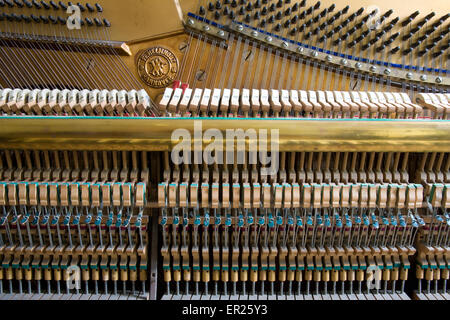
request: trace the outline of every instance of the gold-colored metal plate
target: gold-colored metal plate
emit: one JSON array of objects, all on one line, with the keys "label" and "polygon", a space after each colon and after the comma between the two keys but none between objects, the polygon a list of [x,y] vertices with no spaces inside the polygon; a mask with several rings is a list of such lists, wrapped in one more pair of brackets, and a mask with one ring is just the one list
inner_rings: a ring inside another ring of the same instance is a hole
[{"label": "gold-colored metal plate", "polygon": [[[263,119],[259,120],[243,119],[236,121],[238,119],[175,119],[157,118],[151,119],[73,118],[30,118],[2,117],[0,121],[0,149],[50,150],[110,150],[143,151],[169,151],[176,145],[171,139],[172,133],[179,128],[188,130],[194,138],[194,121],[201,120],[203,132],[209,129],[218,129],[225,135],[226,129],[254,129],[257,133],[265,128],[270,136],[271,130],[279,130],[279,151],[299,152],[303,151],[314,152],[450,152],[450,121],[368,120],[303,120]],[[247,140],[247,144],[257,142]]]}]

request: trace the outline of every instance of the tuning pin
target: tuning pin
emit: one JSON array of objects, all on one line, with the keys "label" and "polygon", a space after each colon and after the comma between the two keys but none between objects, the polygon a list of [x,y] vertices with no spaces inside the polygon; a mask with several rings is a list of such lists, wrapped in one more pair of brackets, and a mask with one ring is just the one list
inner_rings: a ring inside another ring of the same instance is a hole
[{"label": "tuning pin", "polygon": [[324,35],[318,39],[319,43],[323,43],[327,38],[326,35]]},{"label": "tuning pin", "polygon": [[354,28],[359,29],[361,29],[363,26],[365,22],[363,21],[361,21],[361,22],[355,25]]},{"label": "tuning pin", "polygon": [[402,37],[402,41],[406,41],[411,38],[413,34],[412,32],[409,32]]},{"label": "tuning pin", "polygon": [[338,38],[334,40],[333,45],[335,46],[341,43],[342,41],[342,39],[340,38]]},{"label": "tuning pin", "polygon": [[387,33],[383,30],[382,30],[374,36],[378,37],[376,38],[381,38],[382,36],[386,34]]},{"label": "tuning pin", "polygon": [[292,8],[292,12],[297,12],[299,8],[299,3],[295,3],[293,7]]},{"label": "tuning pin", "polygon": [[305,34],[304,39],[307,40],[311,38],[312,34],[313,33],[309,32]]},{"label": "tuning pin", "polygon": [[281,25],[279,22],[275,27],[274,30],[278,32],[281,31],[282,26]]},{"label": "tuning pin", "polygon": [[254,7],[258,9],[261,8],[261,0],[256,0],[254,6]]},{"label": "tuning pin", "polygon": [[[48,24],[49,23],[49,19],[46,17],[42,15],[41,14],[40,18],[44,24]],[[80,21],[82,26],[83,24],[84,26],[84,22],[83,20]]]},{"label": "tuning pin", "polygon": [[397,17],[391,21],[389,25],[393,27],[394,26],[399,22],[400,18],[398,17]]},{"label": "tuning pin", "polygon": [[283,5],[283,1],[282,0],[278,0],[277,4],[275,5],[279,8],[281,8]]},{"label": "tuning pin", "polygon": [[230,11],[229,16],[230,19],[233,20],[235,19],[236,15],[234,11]]},{"label": "tuning pin", "polygon": [[275,16],[273,15],[271,15],[268,20],[269,23],[274,23],[275,19]]},{"label": "tuning pin", "polygon": [[418,52],[418,56],[421,57],[425,55],[429,50],[430,49],[425,48],[424,49]]},{"label": "tuning pin", "polygon": [[402,54],[405,56],[411,53],[413,50],[412,48],[408,48],[408,49],[403,50]]},{"label": "tuning pin", "polygon": [[253,10],[253,6],[251,2],[250,1],[246,7],[246,10],[250,12],[251,11]]},{"label": "tuning pin", "polygon": [[450,44],[448,43],[443,45],[439,48],[439,50],[443,51],[447,50],[450,46]]},{"label": "tuning pin", "polygon": [[388,41],[392,41],[391,43],[395,41],[398,37],[400,34],[398,31],[397,33],[393,34],[389,39]]},{"label": "tuning pin", "polygon": [[439,23],[441,24],[447,20],[450,16],[450,13],[447,14],[439,19]]},{"label": "tuning pin", "polygon": [[328,13],[328,9],[326,7],[319,15],[320,19],[321,18],[325,17]]},{"label": "tuning pin", "polygon": [[359,16],[364,12],[364,8],[361,7],[356,13],[357,16]]},{"label": "tuning pin", "polygon": [[438,43],[430,43],[432,44],[427,44],[429,45],[425,46],[425,49],[430,50],[434,48],[437,44]]},{"label": "tuning pin", "polygon": [[420,13],[421,12],[417,11],[413,13],[413,15],[412,13],[410,17],[413,19],[415,19]]},{"label": "tuning pin", "polygon": [[232,0],[231,5],[231,7],[235,8],[239,5],[238,4],[236,0]]},{"label": "tuning pin", "polygon": [[248,13],[245,18],[245,22],[250,23],[251,21],[251,17]]},{"label": "tuning pin", "polygon": [[434,58],[437,58],[438,57],[444,53],[444,50],[439,51],[435,52],[432,54],[433,59]]},{"label": "tuning pin", "polygon": [[221,4],[220,0],[217,0],[215,5],[215,9],[218,10],[220,10],[222,8],[222,4]]},{"label": "tuning pin", "polygon": [[421,12],[417,11],[415,12],[409,16],[406,20],[402,22],[402,27],[405,27],[413,21],[420,13]]},{"label": "tuning pin", "polygon": [[293,27],[295,28],[291,29],[290,34],[291,36],[295,36],[295,34],[296,34],[298,30],[297,27]]},{"label": "tuning pin", "polygon": [[346,7],[345,6],[343,10],[342,8],[342,13],[343,15],[347,14],[350,8],[350,7],[348,4]]},{"label": "tuning pin", "polygon": [[328,25],[327,22],[322,23],[319,27],[318,26],[319,30],[324,30],[327,26]]},{"label": "tuning pin", "polygon": [[388,10],[383,16],[383,17],[388,18],[392,15],[393,11],[392,9]]},{"label": "tuning pin", "polygon": [[356,44],[357,42],[355,40],[351,41],[348,45],[348,48],[353,48]]},{"label": "tuning pin", "polygon": [[296,24],[298,20],[298,15],[294,15],[290,21],[291,21],[291,24]]},{"label": "tuning pin", "polygon": [[299,15],[299,19],[305,19],[306,15],[306,11],[304,11]]},{"label": "tuning pin", "polygon": [[347,20],[349,20],[349,22],[351,22],[358,16],[356,15],[358,14],[354,13],[348,17]]},{"label": "tuning pin", "polygon": [[276,11],[276,7],[274,3],[272,3],[269,8],[270,13],[271,12],[275,12]]},{"label": "tuning pin", "polygon": [[423,42],[424,41],[429,37],[426,35],[424,35],[422,36],[418,38],[417,37],[417,41]]},{"label": "tuning pin", "polygon": [[279,11],[276,15],[276,20],[281,20],[283,16],[282,15],[281,11]]},{"label": "tuning pin", "polygon": [[378,52],[378,53],[384,50],[386,47],[383,43],[382,45],[376,48],[376,52]]},{"label": "tuning pin", "polygon": [[425,21],[429,21],[431,19],[436,15],[435,12],[431,12],[431,13],[427,15],[424,19]]},{"label": "tuning pin", "polygon": [[267,16],[268,11],[267,7],[263,7],[262,12],[261,10],[261,14],[265,16],[266,14]]},{"label": "tuning pin", "polygon": [[285,16],[290,16],[292,13],[292,9],[291,8],[287,8],[284,13]]},{"label": "tuning pin", "polygon": [[343,28],[343,26],[341,25],[337,25],[333,30],[334,33],[336,33],[340,32]]},{"label": "tuning pin", "polygon": [[312,32],[313,35],[318,35],[320,31],[319,27],[316,27]]},{"label": "tuning pin", "polygon": [[284,24],[284,28],[289,28],[290,24],[291,24],[290,20],[286,20]]},{"label": "tuning pin", "polygon": [[365,24],[369,19],[369,17],[371,16],[367,15],[362,19],[361,18],[361,22],[357,24],[360,25],[361,25],[361,26]]},{"label": "tuning pin", "polygon": [[342,11],[338,11],[333,17],[333,19],[334,21],[338,19],[342,16]]},{"label": "tuning pin", "polygon": [[400,51],[400,47],[396,46],[398,47],[396,47],[391,50],[391,54],[395,54]]},{"label": "tuning pin", "polygon": [[245,11],[244,7],[241,7],[238,13],[240,14],[238,15],[245,15]]},{"label": "tuning pin", "polygon": [[341,39],[344,41],[348,40],[347,39],[350,35],[350,33],[348,32],[346,33],[343,35],[342,35]]},{"label": "tuning pin", "polygon": [[256,11],[258,12],[255,12],[254,17],[255,20],[259,20],[261,17],[260,12]]},{"label": "tuning pin", "polygon": [[216,11],[214,15],[215,20],[219,20],[221,16],[219,11]]},{"label": "tuning pin", "polygon": [[25,23],[31,23],[32,19],[31,21],[31,18],[22,14],[21,17]]},{"label": "tuning pin", "polygon": [[380,37],[376,36],[369,41],[370,45],[373,45],[380,40]]},{"label": "tuning pin", "polygon": [[366,51],[370,46],[370,43],[365,43],[367,44],[364,44],[361,48],[362,51]]},{"label": "tuning pin", "polygon": [[350,35],[351,35],[355,32],[356,32],[357,29],[355,25],[354,27],[353,27],[346,32]]},{"label": "tuning pin", "polygon": [[307,28],[306,24],[302,24],[299,28],[299,32],[301,32],[305,31],[306,27]]},{"label": "tuning pin", "polygon": [[206,14],[206,9],[202,6],[200,6],[199,11],[199,15],[202,16]]},{"label": "tuning pin", "polygon": [[371,31],[367,30],[363,32],[362,32],[358,38],[356,39],[355,39],[358,43],[362,41],[370,32]]},{"label": "tuning pin", "polygon": [[263,28],[266,26],[266,19],[262,19],[260,23],[260,27]]},{"label": "tuning pin", "polygon": [[315,4],[314,9],[315,10],[316,10],[320,8],[321,4],[321,2],[319,1]]}]

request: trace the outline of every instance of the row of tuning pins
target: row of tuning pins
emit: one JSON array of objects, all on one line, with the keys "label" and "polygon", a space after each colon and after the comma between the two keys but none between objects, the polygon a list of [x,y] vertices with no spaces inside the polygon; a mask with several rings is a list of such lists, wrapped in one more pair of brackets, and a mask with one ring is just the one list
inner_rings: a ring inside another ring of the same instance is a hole
[{"label": "row of tuning pins", "polygon": [[[386,21],[392,14],[394,10],[388,10],[377,18],[378,12],[375,10],[363,16],[364,8],[361,8],[355,12],[345,17],[351,8],[348,6],[334,13],[336,6],[333,4],[319,12],[321,5],[320,1],[306,9],[306,0],[292,4],[290,0],[280,0],[276,2],[258,0],[254,2],[244,0],[222,1],[218,0],[215,4],[210,1],[206,7],[200,5],[199,14],[220,21],[224,15],[230,19],[251,25],[258,28],[267,29],[272,32],[286,37],[290,36],[300,40],[312,42],[314,38],[326,49],[331,46],[339,46],[346,41],[345,45],[349,50],[358,45],[363,53],[372,47],[375,53],[385,52],[393,54],[400,53],[405,56],[415,53],[420,57],[430,52],[432,58],[439,58],[449,47],[449,43],[442,43],[450,28],[442,26],[450,14],[443,15],[428,28],[424,28],[424,32],[419,32],[436,16],[434,12],[430,13],[413,26],[413,22],[420,14],[417,10],[400,23],[401,30],[392,34],[392,30],[401,22],[399,17]],[[390,46],[399,38],[401,42],[391,49]],[[411,41],[412,37],[418,34],[415,40]],[[373,18],[377,20],[372,23]],[[303,35],[301,40],[299,34]],[[302,12],[301,8],[305,8]]]},{"label": "row of tuning pins", "polygon": [[[52,9],[54,11],[62,10],[65,11],[71,6],[75,5],[70,1],[66,4],[62,1],[56,2],[52,0],[48,2],[43,0],[0,0],[0,8],[17,8],[22,9],[24,8],[42,10],[48,10]],[[79,2],[75,6],[78,6],[81,12],[88,12],[92,13],[97,12],[103,12],[103,8],[98,2],[93,5],[87,3],[84,5]]]}]

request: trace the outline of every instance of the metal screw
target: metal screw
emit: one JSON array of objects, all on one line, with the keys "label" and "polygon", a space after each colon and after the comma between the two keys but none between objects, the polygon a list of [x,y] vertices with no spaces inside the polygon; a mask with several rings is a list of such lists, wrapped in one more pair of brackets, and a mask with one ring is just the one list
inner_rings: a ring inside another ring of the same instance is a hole
[{"label": "metal screw", "polygon": [[391,70],[388,68],[384,70],[384,74],[386,75],[390,75],[391,74]]},{"label": "metal screw", "polygon": [[192,24],[193,26],[195,22],[193,21],[195,20],[189,19],[188,18],[187,23],[192,26]]},{"label": "metal screw", "polygon": [[218,33],[218,35],[222,37],[225,36],[225,32],[223,30],[219,30]]},{"label": "metal screw", "polygon": [[361,69],[362,65],[360,62],[357,62],[355,65],[355,66],[357,69]]},{"label": "metal screw", "polygon": [[239,25],[235,28],[239,31],[243,31],[243,29],[244,29],[242,25]]},{"label": "metal screw", "polygon": [[209,31],[210,29],[211,28],[207,25],[206,24],[203,28],[205,31]]},{"label": "metal screw", "polygon": [[421,75],[420,78],[421,81],[426,81],[427,80],[427,76],[425,75]]},{"label": "metal screw", "polygon": [[377,67],[375,66],[371,66],[370,69],[371,72],[375,72],[377,69]]},{"label": "metal screw", "polygon": [[302,53],[304,52],[304,48],[302,47],[298,47],[297,50],[297,52]]},{"label": "metal screw", "polygon": [[341,59],[341,62],[345,67],[348,63],[349,62],[345,59]]},{"label": "metal screw", "polygon": [[332,61],[332,56],[331,55],[327,55],[326,58],[327,61],[330,62]]},{"label": "metal screw", "polygon": [[268,42],[272,42],[272,40],[273,40],[271,36],[268,36],[264,39]]},{"label": "metal screw", "polygon": [[257,37],[258,36],[258,32],[254,30],[251,32],[251,34],[253,37]]},{"label": "metal screw", "polygon": [[318,52],[314,51],[312,51],[311,54],[313,57],[317,57],[318,56]]},{"label": "metal screw", "polygon": [[408,79],[412,79],[413,76],[411,72],[409,72],[406,74],[406,78]]},{"label": "metal screw", "polygon": [[285,41],[283,41],[282,44],[283,47],[288,48],[289,46],[289,44]]},{"label": "metal screw", "polygon": [[442,83],[442,78],[441,77],[437,77],[435,80],[435,82],[439,84]]}]

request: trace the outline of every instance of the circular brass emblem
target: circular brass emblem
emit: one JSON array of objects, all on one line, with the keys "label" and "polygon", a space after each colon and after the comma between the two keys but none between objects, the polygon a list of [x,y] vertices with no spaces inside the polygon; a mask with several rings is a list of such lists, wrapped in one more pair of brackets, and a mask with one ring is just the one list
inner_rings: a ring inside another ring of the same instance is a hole
[{"label": "circular brass emblem", "polygon": [[137,62],[138,72],[142,80],[149,86],[153,88],[164,88],[171,84],[175,79],[179,69],[179,65],[178,60],[174,53],[167,49],[162,47],[153,47],[144,51],[139,57]]}]

